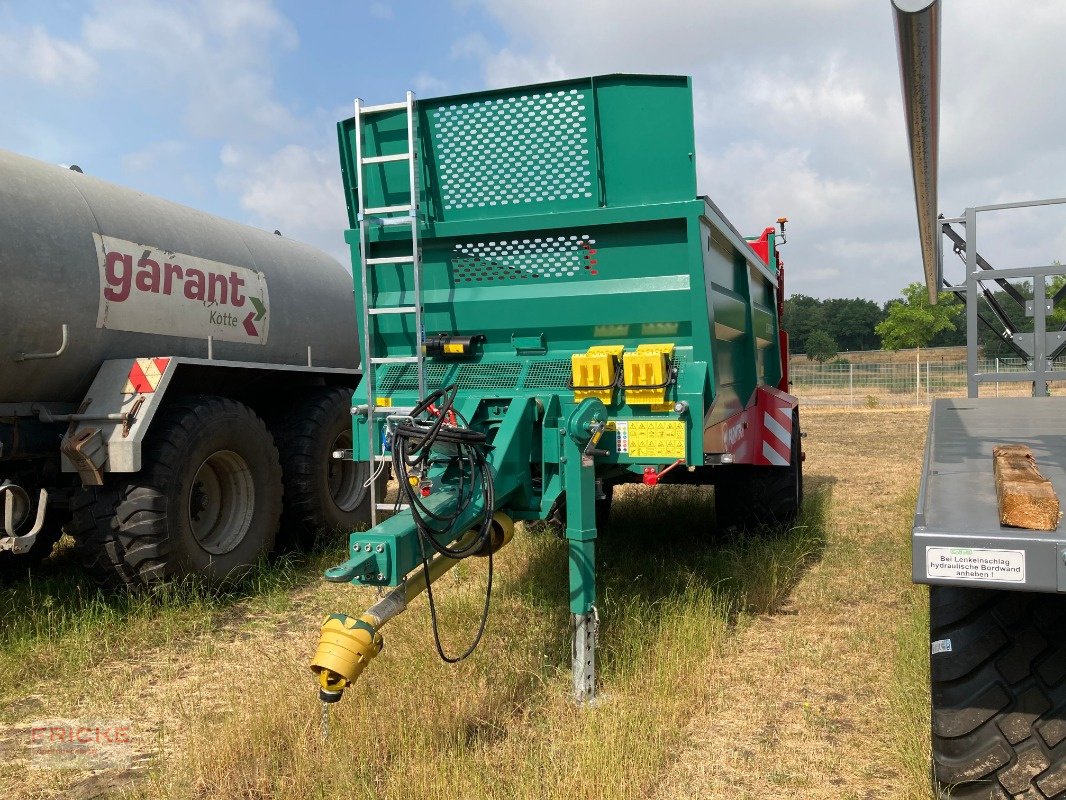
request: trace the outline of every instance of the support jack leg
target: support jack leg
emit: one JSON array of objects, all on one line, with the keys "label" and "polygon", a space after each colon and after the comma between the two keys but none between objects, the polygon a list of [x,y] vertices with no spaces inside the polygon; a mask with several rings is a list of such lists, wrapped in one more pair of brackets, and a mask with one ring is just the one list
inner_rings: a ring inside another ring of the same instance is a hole
[{"label": "support jack leg", "polygon": [[595,700],[596,680],[596,647],[599,623],[597,609],[593,606],[586,614],[572,614],[573,630],[572,659],[574,695],[578,704],[590,704]]}]

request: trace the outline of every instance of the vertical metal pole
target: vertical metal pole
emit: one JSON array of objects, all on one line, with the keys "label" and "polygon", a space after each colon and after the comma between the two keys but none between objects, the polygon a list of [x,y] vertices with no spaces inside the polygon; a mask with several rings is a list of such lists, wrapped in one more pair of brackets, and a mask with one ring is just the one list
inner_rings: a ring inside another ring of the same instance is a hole
[{"label": "vertical metal pole", "polygon": [[854,365],[849,362],[849,407],[854,409]]},{"label": "vertical metal pole", "polygon": [[[997,375],[1000,373],[1000,358],[996,356],[995,361],[995,367]],[[999,397],[1000,387],[1000,383],[997,379],[996,386],[996,397]]]},{"label": "vertical metal pole", "polygon": [[408,141],[411,220],[412,270],[413,274],[415,318],[415,349],[419,398],[426,398],[426,391],[423,355],[422,349],[423,331],[421,271],[419,240],[419,191],[417,179],[416,157],[415,110],[415,95],[409,90],[406,94],[407,114],[407,133]]},{"label": "vertical metal pole", "polygon": [[1046,378],[1047,368],[1046,337],[1046,275],[1041,274],[1033,276],[1034,329],[1034,344],[1033,355],[1034,369],[1033,396],[1040,397],[1047,397],[1047,382]]},{"label": "vertical metal pole", "polygon": [[[366,394],[369,467],[369,474],[373,476],[378,466],[375,430],[375,407],[376,403],[374,389],[375,369],[372,358],[370,326],[372,317],[369,313],[369,305],[366,221],[364,217],[365,201],[363,183],[362,98],[356,98],[354,102],[354,122],[353,133],[356,155],[357,222],[359,230],[360,274],[363,329],[363,346],[362,379]],[[377,525],[377,503],[376,480],[371,480],[369,488],[370,496],[371,526]]]},{"label": "vertical metal pole", "polygon": [[566,431],[562,449],[565,459],[563,476],[566,493],[567,519],[565,535],[568,541],[570,599],[573,629],[572,652],[573,687],[575,698],[579,704],[594,701],[596,688],[596,649],[598,626],[598,612],[596,606],[595,544],[597,532],[595,517],[595,467],[591,457],[583,454],[583,444]]},{"label": "vertical metal pole", "polygon": [[915,386],[916,406],[920,406],[920,390],[921,380],[920,357],[920,347],[916,349],[916,365]]},{"label": "vertical metal pole", "polygon": [[975,399],[978,395],[978,382],[976,376],[979,370],[977,350],[978,344],[978,273],[977,256],[978,252],[976,210],[971,206],[965,210],[966,246],[966,309],[967,331],[967,377],[968,397]]},{"label": "vertical metal pole", "polygon": [[930,379],[930,363],[928,360],[926,363],[926,401],[927,405],[931,400]]}]

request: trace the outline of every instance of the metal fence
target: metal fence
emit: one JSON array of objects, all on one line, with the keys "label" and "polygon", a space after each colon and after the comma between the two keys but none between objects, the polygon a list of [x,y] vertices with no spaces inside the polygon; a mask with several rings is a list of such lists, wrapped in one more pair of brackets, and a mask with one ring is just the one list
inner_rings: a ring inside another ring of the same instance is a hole
[{"label": "metal fence", "polygon": [[[790,365],[791,392],[808,405],[861,408],[925,406],[935,397],[965,397],[967,393],[967,366],[965,361],[928,360],[905,363],[835,363],[819,364],[803,363]],[[981,396],[1027,396],[1032,393],[1031,382],[996,382],[981,385]],[[1026,370],[1025,362],[1016,358],[981,359],[979,366],[980,372],[997,373],[1022,372]],[[1066,394],[1066,383],[1049,383],[1049,391],[1053,394]],[[1066,359],[1057,359],[1055,366],[1060,369],[1066,366]]]}]

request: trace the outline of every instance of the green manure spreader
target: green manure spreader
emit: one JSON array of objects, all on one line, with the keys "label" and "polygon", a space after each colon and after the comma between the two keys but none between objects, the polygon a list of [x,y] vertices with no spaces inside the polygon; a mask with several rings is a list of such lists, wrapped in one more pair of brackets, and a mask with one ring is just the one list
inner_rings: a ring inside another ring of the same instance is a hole
[{"label": "green manure spreader", "polygon": [[[786,523],[796,516],[803,492],[797,400],[787,393],[787,338],[781,329],[784,219],[752,239],[743,238],[708,198],[697,196],[691,80],[682,76],[612,75],[426,100],[369,106],[356,99],[354,116],[338,125],[365,378],[352,405],[354,450],[337,454],[371,466],[374,527],[350,534],[350,559],[326,572],[327,580],[393,588],[362,616],[329,616],[313,664],[324,702],[336,701],[381,648],[380,627],[424,590],[432,606],[432,582],[464,557],[491,557],[512,538],[515,520],[565,520],[572,620],[574,691],[579,702],[594,698],[597,626],[596,541],[615,484],[644,482],[653,501],[657,483],[714,484],[720,527]],[[399,500],[385,503],[379,478],[388,470],[399,481]]]}]

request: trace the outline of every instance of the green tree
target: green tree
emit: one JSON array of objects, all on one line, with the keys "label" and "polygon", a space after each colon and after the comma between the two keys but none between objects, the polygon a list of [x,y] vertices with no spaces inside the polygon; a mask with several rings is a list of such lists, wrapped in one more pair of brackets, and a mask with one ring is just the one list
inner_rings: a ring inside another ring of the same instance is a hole
[{"label": "green tree", "polygon": [[824,316],[822,307],[823,301],[803,294],[795,294],[785,300],[782,326],[789,335],[789,350],[795,354],[805,352],[806,343],[809,336],[816,330],[824,328]]},{"label": "green tree", "polygon": [[808,358],[819,363],[824,363],[837,355],[838,351],[837,344],[829,334],[821,330],[816,330],[808,336],[807,341],[806,353]]},{"label": "green tree", "polygon": [[963,307],[951,294],[941,294],[938,305],[930,305],[925,285],[915,282],[903,288],[901,299],[890,301],[887,306],[885,319],[877,325],[875,329],[886,349],[925,348],[940,332],[956,330],[955,321]]},{"label": "green tree", "polygon": [[879,343],[874,328],[884,317],[884,313],[876,302],[859,298],[836,298],[826,300],[821,304],[824,317],[824,329],[838,344],[843,351],[864,350],[876,347]]}]

